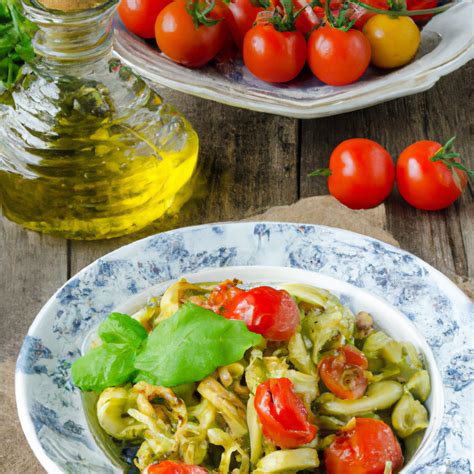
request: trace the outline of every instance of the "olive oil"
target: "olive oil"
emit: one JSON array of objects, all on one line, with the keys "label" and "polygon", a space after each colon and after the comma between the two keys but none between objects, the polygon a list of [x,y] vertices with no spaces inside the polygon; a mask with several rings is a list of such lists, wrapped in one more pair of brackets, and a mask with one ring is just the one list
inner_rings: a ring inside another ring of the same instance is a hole
[{"label": "olive oil", "polygon": [[[170,105],[163,102],[157,93],[128,69],[104,53],[100,57],[90,56],[86,60],[64,61],[64,42],[60,54],[54,55],[58,37],[62,34],[72,42],[71,22],[62,30],[45,19],[43,13],[37,50],[54,57],[40,60],[31,71],[26,70],[23,78],[11,93],[12,106],[2,108],[0,115],[0,189],[3,212],[8,218],[31,229],[72,239],[96,239],[116,237],[139,230],[166,213],[190,179],[196,167],[198,155],[198,138],[188,121]],[[94,26],[77,32],[85,43]],[[69,50],[70,57],[85,51],[86,47]],[[104,7],[103,15],[110,17],[113,10],[109,5]],[[30,6],[30,14],[38,15],[37,7]],[[101,49],[105,38],[95,39]]]}]

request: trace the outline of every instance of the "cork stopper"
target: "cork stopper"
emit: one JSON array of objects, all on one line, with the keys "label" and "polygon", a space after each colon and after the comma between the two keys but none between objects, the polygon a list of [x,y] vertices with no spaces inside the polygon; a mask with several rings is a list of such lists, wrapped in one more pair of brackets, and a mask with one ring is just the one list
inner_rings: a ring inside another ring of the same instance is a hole
[{"label": "cork stopper", "polygon": [[106,0],[38,0],[41,5],[48,9],[68,12],[75,11],[80,11],[88,9],[94,8],[106,2]]}]

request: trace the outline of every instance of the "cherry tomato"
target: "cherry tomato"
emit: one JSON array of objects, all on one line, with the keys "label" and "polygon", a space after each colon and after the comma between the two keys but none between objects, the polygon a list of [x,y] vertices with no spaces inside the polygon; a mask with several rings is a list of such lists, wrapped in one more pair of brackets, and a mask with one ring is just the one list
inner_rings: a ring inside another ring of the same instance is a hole
[{"label": "cherry tomato", "polygon": [[287,31],[281,32],[276,30],[272,23],[257,24],[245,34],[243,49],[243,57],[246,67],[258,78],[268,82],[277,83],[287,82],[295,78],[301,71],[305,65],[306,57],[306,42],[303,34],[299,31]]},{"label": "cherry tomato", "polygon": [[245,35],[252,27],[257,17],[258,13],[264,10],[262,6],[258,2],[258,0],[231,0],[228,4],[227,13],[225,17],[230,29],[233,38],[238,47],[242,50]]},{"label": "cherry tomato", "polygon": [[368,384],[368,380],[364,373],[363,369],[367,369],[368,365],[367,359],[363,353],[352,346],[346,345],[339,350],[337,355],[323,357],[319,364],[319,370],[322,381],[327,388],[338,397],[344,399],[355,399],[359,398],[364,394]]},{"label": "cherry tomato", "polygon": [[[335,148],[330,157],[329,168],[328,188],[330,193],[343,204],[352,209],[367,209],[377,206],[387,198],[393,187],[395,176],[395,168],[388,152],[380,145],[372,140],[356,138],[344,141]],[[312,175],[327,174],[328,170],[317,170]]]},{"label": "cherry tomato", "polygon": [[217,313],[223,315],[225,310],[236,296],[241,294],[245,291],[236,286],[235,282],[228,280],[219,285],[213,289],[208,298],[208,307]]},{"label": "cherry tomato", "polygon": [[165,461],[159,463],[151,464],[145,469],[144,474],[208,474],[207,469],[198,466],[185,464],[172,461]]},{"label": "cherry tomato", "polygon": [[[309,34],[315,27],[321,24],[321,20],[316,11],[312,7],[307,6],[298,16],[296,20],[296,29],[305,35]],[[312,0],[293,0],[293,4],[296,12],[297,11],[309,4]]]},{"label": "cherry tomato", "polygon": [[405,65],[411,61],[415,56],[420,44],[420,33],[418,27],[410,17],[398,16],[400,17],[392,17],[381,14],[377,14],[370,18],[364,26],[363,31],[371,45],[372,51],[371,63],[380,68],[395,68]]},{"label": "cherry tomato", "polygon": [[118,8],[118,12],[123,23],[131,32],[143,38],[153,38],[155,35],[155,22],[158,15],[172,0],[121,0]]},{"label": "cherry tomato", "polygon": [[244,321],[250,331],[263,335],[266,339],[278,341],[289,340],[296,330],[300,322],[300,315],[298,307],[293,299],[288,292],[265,286],[260,286],[238,294],[226,306],[224,312],[224,316],[229,319],[235,319]]},{"label": "cherry tomato", "polygon": [[[397,184],[401,195],[407,202],[418,209],[434,211],[448,207],[461,195],[467,182],[467,177],[464,171],[457,169],[451,170],[444,162],[431,160],[443,145],[434,141],[418,141],[405,149],[401,154],[397,162],[396,173]],[[452,172],[458,175],[460,188],[456,183]]]},{"label": "cherry tomato", "polygon": [[302,401],[295,393],[292,382],[287,378],[272,378],[259,385],[256,390],[254,402],[254,405],[262,427],[263,434],[268,438],[277,446],[281,448],[295,448],[310,442],[316,437],[316,427],[309,423],[307,411]]},{"label": "cherry tomato", "polygon": [[[354,11],[354,17],[358,19],[355,21],[354,27],[362,31],[364,24],[373,16],[377,14],[364,8],[360,6],[353,5]],[[389,10],[388,0],[364,0],[364,3],[382,10]]]},{"label": "cherry tomato", "polygon": [[333,442],[324,452],[325,466],[328,474],[383,474],[387,460],[392,462],[392,472],[397,472],[403,467],[403,458],[400,445],[390,427],[382,421],[368,418],[356,418],[356,424],[354,430],[339,433]]},{"label": "cherry tomato", "polygon": [[[161,51],[174,61],[189,67],[201,67],[215,57],[225,43],[227,34],[224,22],[220,21],[212,26],[206,26],[201,23],[197,29],[191,16],[186,10],[187,0],[176,0],[165,7],[158,16],[155,27],[155,32],[157,43]],[[211,12],[210,16],[215,18],[218,14]]]},{"label": "cherry tomato", "polygon": [[[406,0],[406,5],[408,10],[424,10],[434,8],[437,6],[437,0]],[[424,15],[418,15],[411,17],[415,22],[425,23],[434,15],[430,14]]]},{"label": "cherry tomato", "polygon": [[346,32],[327,24],[316,30],[311,34],[308,45],[308,63],[314,75],[323,82],[330,85],[339,86],[346,85],[356,81],[363,75],[369,65],[371,54],[371,49],[370,44],[366,37],[358,30],[352,29]]}]

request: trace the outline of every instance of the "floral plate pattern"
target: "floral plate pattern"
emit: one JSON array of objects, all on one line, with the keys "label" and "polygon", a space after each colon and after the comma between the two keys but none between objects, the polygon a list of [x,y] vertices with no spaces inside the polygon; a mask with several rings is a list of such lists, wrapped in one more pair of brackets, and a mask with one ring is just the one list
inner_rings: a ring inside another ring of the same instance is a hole
[{"label": "floral plate pattern", "polygon": [[472,440],[466,431],[473,423],[472,401],[474,397],[474,349],[471,342],[474,329],[474,305],[450,280],[421,260],[407,252],[362,235],[323,226],[262,222],[207,225],[176,230],[152,236],[124,247],[96,261],[68,281],[45,305],[33,323],[25,340],[17,362],[16,387],[17,404],[22,427],[35,454],[48,472],[95,473],[113,473],[122,471],[99,447],[90,429],[83,409],[80,392],[70,383],[69,366],[80,354],[84,341],[93,329],[113,310],[123,306],[151,288],[182,276],[212,268],[265,265],[307,270],[338,279],[382,299],[402,312],[412,321],[431,347],[443,380],[445,404],[441,425],[434,439],[417,462],[404,470],[404,474],[445,473],[467,474],[472,472]]},{"label": "floral plate pattern", "polygon": [[420,49],[414,61],[402,68],[385,73],[370,67],[362,79],[353,84],[342,87],[334,87],[323,84],[308,72],[290,83],[279,85],[265,83],[254,77],[244,66],[240,59],[223,62],[214,62],[201,69],[189,69],[173,62],[156,49],[128,31],[120,21],[116,22],[114,53],[125,63],[153,83],[203,98],[247,109],[298,118],[313,118],[334,115],[360,109],[393,99],[421,92],[430,88],[443,76],[457,69],[474,57],[472,20],[474,13],[474,2],[467,0],[434,17],[423,29]]}]

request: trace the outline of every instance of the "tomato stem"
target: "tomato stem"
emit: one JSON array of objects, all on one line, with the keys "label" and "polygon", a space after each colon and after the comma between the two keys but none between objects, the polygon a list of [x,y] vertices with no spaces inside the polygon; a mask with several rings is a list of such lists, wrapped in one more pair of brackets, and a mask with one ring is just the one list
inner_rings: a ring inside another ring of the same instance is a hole
[{"label": "tomato stem", "polygon": [[215,25],[221,21],[222,21],[222,18],[218,19],[212,19],[207,17],[208,14],[211,13],[214,8],[215,4],[215,0],[211,0],[207,7],[203,9],[200,3],[194,0],[188,0],[186,7],[186,12],[190,15],[192,19],[196,29],[198,29],[201,24],[208,27]]},{"label": "tomato stem", "polygon": [[308,177],[319,176],[323,176],[328,177],[332,175],[332,171],[328,168],[320,168],[322,169],[317,169],[312,172],[308,174]]},{"label": "tomato stem", "polygon": [[448,167],[452,174],[454,180],[457,187],[462,191],[462,185],[460,181],[459,176],[457,172],[458,169],[466,173],[470,177],[474,177],[474,171],[470,170],[463,165],[460,160],[460,154],[452,151],[452,150],[456,136],[453,136],[436,152],[434,156],[430,158],[430,161],[435,162],[440,161]]},{"label": "tomato stem", "polygon": [[367,10],[377,13],[395,17],[400,16],[413,16],[429,14],[436,14],[441,13],[447,10],[452,7],[455,3],[453,2],[445,4],[445,5],[429,9],[419,10],[384,10],[374,7],[363,2],[359,0],[351,0],[351,2],[360,6]]}]

